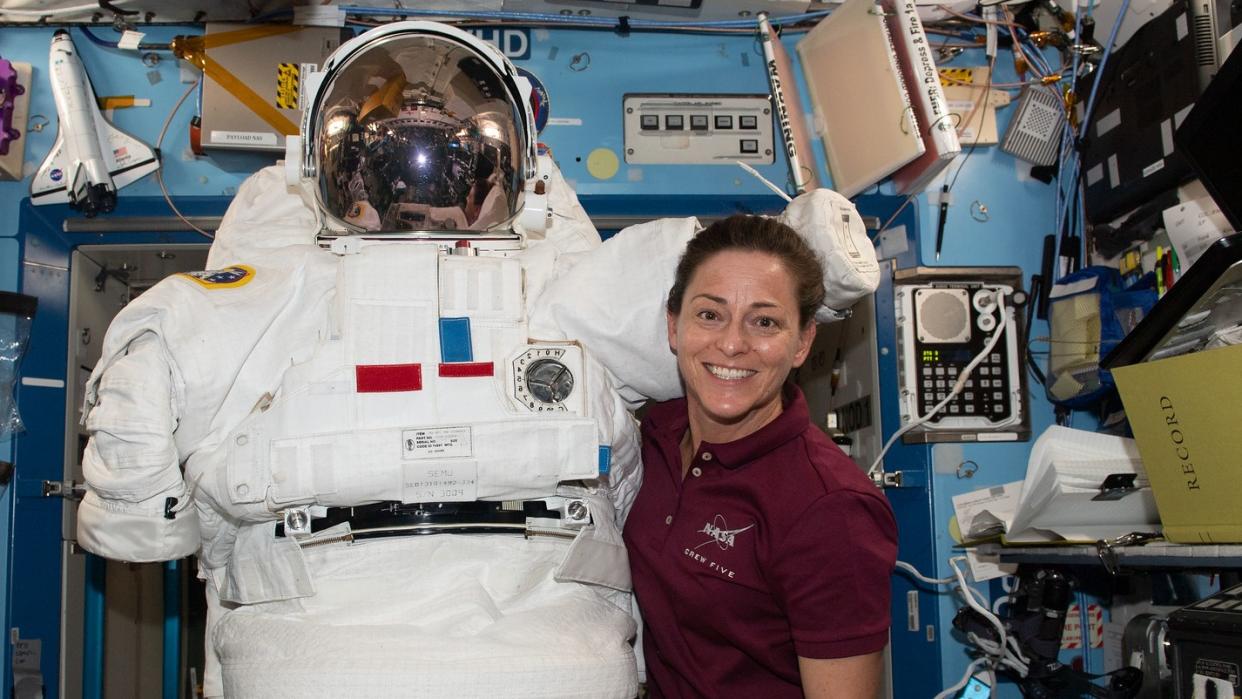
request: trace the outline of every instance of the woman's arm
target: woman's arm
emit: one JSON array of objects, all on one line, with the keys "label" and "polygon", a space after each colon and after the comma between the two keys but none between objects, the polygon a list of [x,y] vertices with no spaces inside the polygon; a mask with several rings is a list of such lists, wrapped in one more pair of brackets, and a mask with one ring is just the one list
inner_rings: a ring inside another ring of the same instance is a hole
[{"label": "woman's arm", "polygon": [[807,699],[860,699],[877,697],[881,688],[884,666],[882,650],[871,654],[841,658],[821,659],[798,657],[803,691]]}]

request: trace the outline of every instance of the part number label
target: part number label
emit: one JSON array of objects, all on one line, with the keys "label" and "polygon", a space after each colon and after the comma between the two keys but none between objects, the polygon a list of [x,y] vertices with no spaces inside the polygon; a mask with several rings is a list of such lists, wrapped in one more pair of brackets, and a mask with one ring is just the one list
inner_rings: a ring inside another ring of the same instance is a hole
[{"label": "part number label", "polygon": [[403,430],[402,435],[402,451],[404,459],[468,457],[472,455],[472,435],[470,426],[454,426]]}]

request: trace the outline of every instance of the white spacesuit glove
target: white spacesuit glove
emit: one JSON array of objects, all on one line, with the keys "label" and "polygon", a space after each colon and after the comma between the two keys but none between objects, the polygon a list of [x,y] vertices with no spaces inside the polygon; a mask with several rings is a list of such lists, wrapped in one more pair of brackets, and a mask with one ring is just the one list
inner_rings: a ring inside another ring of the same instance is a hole
[{"label": "white spacesuit glove", "polygon": [[825,298],[823,307],[816,312],[816,321],[823,322],[839,319],[840,313],[877,288],[879,281],[879,267],[874,248],[866,233],[862,218],[852,203],[842,195],[828,189],[816,189],[796,197],[778,219],[799,233],[821,257],[825,279]]},{"label": "white spacesuit glove", "polygon": [[113,559],[135,562],[177,560],[195,552],[199,545],[199,523],[190,488],[182,477],[177,449],[172,436],[177,421],[171,369],[157,335],[148,332],[131,341],[126,350],[106,367],[103,359],[89,381],[83,420],[92,436],[84,455],[82,466],[88,490],[78,509],[78,542],[89,551]]}]

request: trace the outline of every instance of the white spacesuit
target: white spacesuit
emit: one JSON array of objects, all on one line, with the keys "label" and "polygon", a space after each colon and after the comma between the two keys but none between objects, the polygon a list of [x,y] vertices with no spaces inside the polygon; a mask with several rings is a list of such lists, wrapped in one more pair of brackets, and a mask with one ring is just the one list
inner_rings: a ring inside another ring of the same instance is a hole
[{"label": "white spacesuit", "polygon": [[[116,317],[88,386],[84,420],[92,436],[83,463],[89,489],[79,511],[79,542],[91,552],[126,561],[161,561],[196,554],[209,591],[207,694],[234,696],[574,696],[633,697],[637,691],[627,562],[619,531],[641,479],[637,431],[629,409],[645,398],[668,399],[681,391],[665,335],[663,301],[684,242],[699,229],[695,219],[659,221],[627,229],[605,246],[548,157],[536,154],[527,83],[497,51],[465,33],[437,23],[409,22],[383,26],[346,43],[304,85],[303,139],[291,138],[287,169],[263,169],[243,185],[220,226],[205,272],[172,276],[142,295]],[[844,308],[876,286],[879,268],[851,203],[820,190],[793,201],[784,217],[824,255],[831,308]]]}]

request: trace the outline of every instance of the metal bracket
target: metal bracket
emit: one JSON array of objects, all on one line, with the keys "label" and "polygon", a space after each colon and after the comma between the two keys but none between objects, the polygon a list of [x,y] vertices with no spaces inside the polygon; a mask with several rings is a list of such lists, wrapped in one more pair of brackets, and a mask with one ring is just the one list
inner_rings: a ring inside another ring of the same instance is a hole
[{"label": "metal bracket", "polygon": [[894,471],[873,474],[872,479],[877,488],[925,488],[927,484],[926,473],[921,471]]},{"label": "metal bracket", "polygon": [[82,499],[86,492],[86,487],[84,483],[76,481],[52,481],[44,480],[42,483],[42,497],[60,497],[77,501]]},{"label": "metal bracket", "polygon": [[1142,485],[1136,483],[1137,473],[1116,473],[1107,476],[1099,488],[1100,492],[1091,499],[1097,501],[1107,501],[1118,500],[1140,489]]},{"label": "metal bracket", "polygon": [[566,528],[581,528],[591,523],[591,515],[588,503],[584,500],[576,499],[566,501],[563,513],[562,525]]},{"label": "metal bracket", "polygon": [[285,534],[295,539],[300,539],[309,536],[312,532],[311,524],[313,519],[308,507],[296,507],[287,509],[281,512],[283,518]]}]

